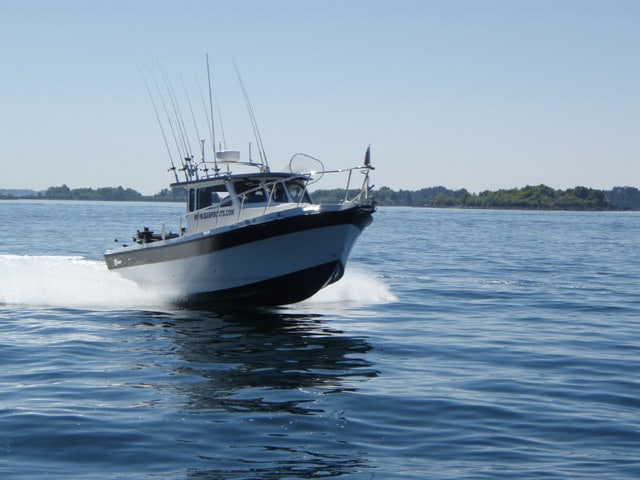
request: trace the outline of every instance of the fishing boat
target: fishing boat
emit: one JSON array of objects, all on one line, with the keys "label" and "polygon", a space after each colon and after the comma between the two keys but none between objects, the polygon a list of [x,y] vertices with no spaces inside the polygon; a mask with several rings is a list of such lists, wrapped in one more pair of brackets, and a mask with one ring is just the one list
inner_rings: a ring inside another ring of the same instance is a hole
[{"label": "fishing boat", "polygon": [[[260,160],[251,159],[251,143],[248,161],[241,161],[239,150],[214,149],[211,162],[205,158],[204,140],[200,142],[202,157],[197,163],[189,156],[183,157],[180,179],[172,160],[172,168],[176,181],[169,187],[186,191],[186,213],[163,222],[156,231],[144,226],[131,241],[106,251],[104,257],[109,269],[140,284],[166,292],[175,302],[232,304],[246,306],[277,306],[303,301],[342,277],[354,242],[372,220],[376,205],[370,194],[370,147],[366,150],[364,162],[354,167],[337,170],[326,170],[322,162],[311,156],[299,153],[292,156],[285,172],[272,172],[267,161],[252,111],[248,102],[250,116],[257,139]],[[326,175],[345,175],[344,197],[333,203],[314,203],[310,187]],[[355,189],[350,188],[357,174],[363,174]],[[299,165],[314,165],[316,169],[303,171]]]}]

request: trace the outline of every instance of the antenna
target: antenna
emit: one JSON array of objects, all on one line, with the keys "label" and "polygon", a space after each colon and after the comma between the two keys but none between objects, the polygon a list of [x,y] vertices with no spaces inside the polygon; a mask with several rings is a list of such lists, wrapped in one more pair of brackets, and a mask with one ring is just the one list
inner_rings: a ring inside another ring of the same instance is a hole
[{"label": "antenna", "polygon": [[262,163],[268,171],[269,167],[257,123],[252,107],[238,68],[236,64],[235,60],[232,59],[233,64],[240,84],[243,95],[248,111],[254,134],[258,148],[260,158]]},{"label": "antenna", "polygon": [[207,72],[208,81],[209,99],[209,109],[211,124],[211,130],[212,144],[214,164],[214,171],[217,176],[219,170],[217,160],[215,142],[214,122],[213,115],[213,104],[211,83],[211,79],[208,53],[206,54]]},{"label": "antenna", "polygon": [[176,169],[171,153],[161,120],[154,100],[152,95],[147,81],[145,76],[141,70],[141,75],[147,92],[153,107],[154,112],[159,125],[159,126],[170,161],[171,165],[170,171],[173,171],[176,182],[180,182],[179,181]]}]

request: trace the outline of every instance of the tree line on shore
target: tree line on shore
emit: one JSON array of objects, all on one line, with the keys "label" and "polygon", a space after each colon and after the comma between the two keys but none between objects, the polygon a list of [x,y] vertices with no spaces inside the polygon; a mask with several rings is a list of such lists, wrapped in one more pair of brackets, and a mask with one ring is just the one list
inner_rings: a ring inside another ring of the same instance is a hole
[{"label": "tree line on shore", "polygon": [[[418,190],[393,190],[387,187],[381,187],[374,192],[374,198],[379,206],[403,206],[444,208],[448,207],[469,208],[558,210],[605,210],[640,209],[640,191],[634,187],[616,187],[608,191],[579,186],[564,190],[554,189],[545,185],[518,188],[470,193],[466,189],[452,190],[441,186],[425,188]],[[345,197],[345,190],[320,190],[313,192],[314,200],[319,202],[340,200]],[[349,191],[349,199],[356,195],[357,190]]]},{"label": "tree line on shore", "polygon": [[79,200],[102,201],[176,201],[183,202],[186,198],[186,193],[184,189],[162,189],[158,194],[146,196],[135,190],[130,188],[116,187],[103,187],[95,189],[91,188],[79,188],[71,189],[65,183],[61,186],[50,187],[45,191],[40,192],[26,191],[18,191],[18,194],[8,190],[0,191],[0,199],[33,199],[56,200]]},{"label": "tree line on shore", "polygon": [[[558,210],[599,210],[640,209],[640,190],[634,187],[616,187],[611,190],[599,190],[581,186],[564,190],[554,189],[545,185],[470,193],[466,189],[452,190],[441,186],[425,188],[418,190],[394,190],[388,187],[382,187],[374,191],[373,195],[378,205],[384,206],[483,208]],[[145,196],[133,189],[124,187],[82,188],[72,189],[65,185],[47,188],[44,192],[21,191],[20,195],[8,190],[0,191],[0,199],[92,200],[101,201],[186,201],[186,191],[182,189],[164,189],[155,195]],[[318,190],[311,192],[316,202],[335,202],[345,198],[345,189],[333,189],[331,190]],[[354,190],[349,192],[349,198],[353,198],[358,192]]]}]

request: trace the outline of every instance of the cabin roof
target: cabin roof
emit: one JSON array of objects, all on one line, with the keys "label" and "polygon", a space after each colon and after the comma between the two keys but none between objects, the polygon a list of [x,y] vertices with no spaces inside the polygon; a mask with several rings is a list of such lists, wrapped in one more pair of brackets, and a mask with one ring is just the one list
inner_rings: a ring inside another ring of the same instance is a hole
[{"label": "cabin roof", "polygon": [[229,181],[242,180],[250,180],[263,179],[268,181],[271,180],[287,178],[305,178],[309,175],[303,174],[298,174],[286,172],[270,172],[268,173],[255,173],[233,174],[218,175],[218,176],[195,180],[189,181],[177,182],[170,184],[170,188],[178,188],[199,187],[211,185],[216,185],[225,183]]}]

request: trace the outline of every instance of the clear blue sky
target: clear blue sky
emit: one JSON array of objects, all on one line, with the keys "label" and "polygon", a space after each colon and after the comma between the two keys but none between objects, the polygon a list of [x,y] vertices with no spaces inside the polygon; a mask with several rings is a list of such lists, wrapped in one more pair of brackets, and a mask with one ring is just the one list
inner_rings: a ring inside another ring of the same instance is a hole
[{"label": "clear blue sky", "polygon": [[151,195],[169,184],[168,157],[140,72],[163,66],[180,95],[183,79],[202,111],[197,85],[206,82],[205,52],[210,54],[228,147],[247,150],[249,125],[230,58],[235,57],[249,93],[272,168],[283,167],[294,152],[304,152],[322,159],[327,167],[345,167],[361,162],[367,144],[371,144],[376,186],[411,189],[437,185],[479,191],[544,183],[554,188],[640,186],[640,0],[313,0],[74,0],[3,0],[0,4],[0,117],[1,159],[0,188],[44,188],[65,183],[72,188],[123,185]]}]

